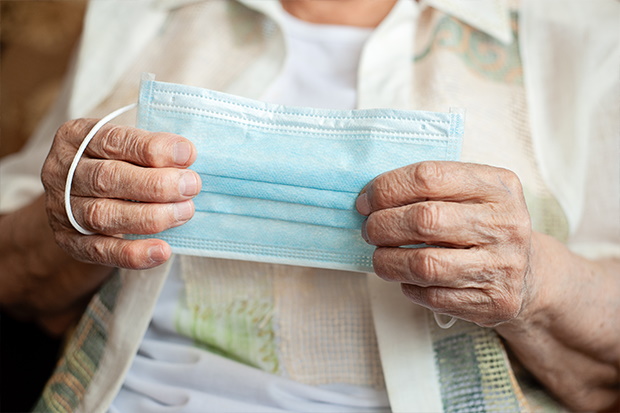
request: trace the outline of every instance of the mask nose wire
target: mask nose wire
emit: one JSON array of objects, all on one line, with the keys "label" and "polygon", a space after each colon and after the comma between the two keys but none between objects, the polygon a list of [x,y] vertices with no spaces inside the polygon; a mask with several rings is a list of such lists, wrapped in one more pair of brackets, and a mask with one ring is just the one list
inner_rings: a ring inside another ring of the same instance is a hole
[{"label": "mask nose wire", "polygon": [[70,199],[71,187],[76,168],[86,148],[97,132],[107,123],[119,116],[135,108],[138,104],[134,103],[120,108],[112,112],[104,117],[96,123],[83,140],[76,153],[71,164],[66,178],[64,198],[65,210],[69,220],[74,229],[84,235],[94,235],[95,233],[84,228],[78,223],[73,214]]}]

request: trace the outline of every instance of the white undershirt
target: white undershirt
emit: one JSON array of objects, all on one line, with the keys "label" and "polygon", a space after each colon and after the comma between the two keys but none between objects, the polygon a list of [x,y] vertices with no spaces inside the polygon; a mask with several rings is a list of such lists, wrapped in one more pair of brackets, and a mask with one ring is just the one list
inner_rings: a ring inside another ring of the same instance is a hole
[{"label": "white undershirt", "polygon": [[[250,411],[376,412],[389,410],[385,391],[351,385],[311,386],[273,375],[192,346],[191,339],[178,335],[174,323],[174,312],[185,289],[176,264],[164,287],[155,309],[152,321],[118,395],[110,408],[110,412],[161,411],[162,406],[179,413],[216,411],[221,412]],[[262,100],[279,104],[337,109],[352,109],[356,107],[357,71],[363,46],[373,29],[367,28],[307,23],[285,13],[282,21],[288,52],[282,71],[264,95]]]},{"label": "white undershirt", "polygon": [[314,24],[302,21],[284,12],[283,22],[287,47],[287,57],[281,73],[263,96],[263,100],[268,102],[289,105],[336,109],[352,109],[356,107],[357,99],[357,71],[364,44],[372,32],[371,28],[347,26]]}]

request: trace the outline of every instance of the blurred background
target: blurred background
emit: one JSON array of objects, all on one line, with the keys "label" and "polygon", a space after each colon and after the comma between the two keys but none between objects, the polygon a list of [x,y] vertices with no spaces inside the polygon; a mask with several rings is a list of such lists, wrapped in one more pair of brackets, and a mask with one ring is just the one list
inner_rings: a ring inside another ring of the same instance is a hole
[{"label": "blurred background", "polygon": [[[80,35],[87,0],[0,0],[0,158],[19,150],[27,140],[54,100],[61,86],[64,74]],[[21,412],[30,411],[37,399],[56,362],[62,342],[62,337],[49,337],[34,324],[13,319],[0,310],[0,412]]]},{"label": "blurred background", "polygon": [[0,0],[0,102],[1,106],[0,129],[0,157],[18,150],[30,135],[38,122],[54,99],[60,87],[64,73],[81,30],[86,0]]}]

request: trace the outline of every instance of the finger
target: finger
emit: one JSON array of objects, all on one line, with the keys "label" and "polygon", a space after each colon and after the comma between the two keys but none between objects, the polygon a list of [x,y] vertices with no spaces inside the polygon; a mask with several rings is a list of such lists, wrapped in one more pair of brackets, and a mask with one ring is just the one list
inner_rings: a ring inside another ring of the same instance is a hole
[{"label": "finger", "polygon": [[[151,132],[135,128],[110,124],[106,124],[97,133],[85,151],[86,156],[96,158],[122,160],[143,166],[154,167],[179,167],[184,168],[192,164],[196,158],[196,149],[190,141],[178,135],[161,132]],[[92,121],[93,126],[96,121]]]},{"label": "finger", "polygon": [[372,245],[383,246],[400,246],[424,243],[434,245],[457,247],[468,247],[496,242],[501,235],[501,221],[512,220],[512,216],[502,220],[499,212],[490,212],[488,208],[479,204],[463,204],[429,201],[399,207],[380,210],[371,213],[362,226],[362,235],[365,240]]},{"label": "finger", "polygon": [[492,328],[517,316],[520,310],[520,305],[507,305],[493,297],[483,290],[475,289],[454,289],[443,287],[422,287],[410,284],[401,284],[401,290],[410,300],[437,313],[452,316],[472,322],[484,327]]},{"label": "finger", "polygon": [[57,234],[56,238],[60,245],[75,258],[81,261],[114,267],[134,269],[146,269],[156,267],[169,259],[172,253],[170,246],[165,241],[156,239],[136,240],[127,240],[120,238],[101,235],[84,236],[68,231]]},{"label": "finger", "polygon": [[444,287],[424,287],[408,284],[401,284],[401,289],[404,295],[417,304],[427,308],[434,312],[455,317],[469,321],[486,323],[495,318],[492,314],[491,309],[493,305],[491,298],[478,289],[455,289]]},{"label": "finger", "polygon": [[85,159],[78,165],[72,188],[72,196],[129,199],[137,201],[164,203],[182,201],[195,196],[200,192],[201,182],[199,175],[193,171],[175,168],[144,168],[126,162],[95,159]]},{"label": "finger", "polygon": [[476,203],[504,199],[506,195],[515,194],[520,197],[521,185],[515,174],[507,170],[484,165],[453,162],[445,162],[429,161],[411,165],[381,174],[370,182],[362,191],[356,202],[357,209],[363,215],[368,215],[372,212],[382,209],[396,207],[427,200]]},{"label": "finger", "polygon": [[72,197],[72,203],[76,220],[85,228],[93,232],[106,235],[129,234],[155,234],[180,225],[188,221],[193,216],[195,208],[191,200],[174,203],[141,203],[114,199],[86,198]]},{"label": "finger", "polygon": [[425,287],[431,286],[458,289],[468,288],[483,289],[491,289],[495,283],[502,282],[502,276],[501,269],[493,267],[489,252],[482,249],[454,249],[429,247],[419,248],[382,248],[376,249],[373,255],[373,265],[375,273],[381,278],[387,281],[405,283]]}]

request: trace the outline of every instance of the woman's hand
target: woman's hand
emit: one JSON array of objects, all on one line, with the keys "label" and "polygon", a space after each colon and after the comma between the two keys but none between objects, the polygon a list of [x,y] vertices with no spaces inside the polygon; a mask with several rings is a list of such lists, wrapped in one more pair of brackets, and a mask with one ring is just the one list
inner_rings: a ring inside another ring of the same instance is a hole
[{"label": "woman's hand", "polygon": [[[519,179],[510,171],[483,165],[448,162],[422,162],[382,174],[369,183],[357,201],[357,210],[368,217],[361,232],[368,243],[378,246],[373,257],[373,264],[376,274],[385,280],[401,282],[403,293],[413,301],[434,311],[474,322],[482,326],[495,326],[517,317],[528,297],[528,279],[530,272],[531,240],[532,234],[530,221]],[[426,244],[448,248],[398,248],[414,244]]]},{"label": "woman's hand", "polygon": [[196,173],[185,169],[196,159],[195,147],[184,138],[173,134],[153,133],[127,127],[105,126],[91,142],[75,173],[71,200],[74,213],[80,225],[98,234],[85,237],[69,224],[64,207],[64,188],[68,170],[79,145],[96,121],[82,119],[65,123],[58,131],[42,172],[42,178],[46,191],[45,196],[10,214],[0,217],[0,305],[15,317],[35,321],[53,335],[60,335],[79,318],[92,295],[110,275],[114,267],[147,268],[161,264],[171,256],[170,247],[163,241],[154,239],[133,241],[120,238],[118,234],[134,233],[149,234],[182,224],[192,217],[194,209],[191,198],[200,191],[200,179]]},{"label": "woman's hand", "polygon": [[[403,292],[413,301],[436,312],[450,315],[495,329],[506,341],[516,358],[565,405],[577,411],[617,411],[620,404],[620,331],[617,326],[620,313],[620,260],[612,259],[590,261],[573,253],[555,239],[533,231],[519,180],[512,172],[489,166],[447,162],[422,162],[382,174],[369,183],[357,200],[357,210],[368,217],[361,232],[369,243],[377,246],[373,259],[374,270],[381,278],[401,283]],[[447,248],[397,248],[403,246],[421,243]]]},{"label": "woman's hand", "polygon": [[186,169],[196,159],[196,150],[191,142],[180,136],[167,133],[153,133],[129,127],[106,125],[97,134],[87,148],[75,172],[71,194],[71,204],[76,219],[82,227],[97,234],[85,236],[75,230],[71,225],[66,215],[64,205],[64,187],[69,167],[80,143],[96,122],[87,118],[66,122],[57,132],[49,155],[42,169],[42,179],[46,192],[46,207],[55,239],[61,247],[77,260],[109,266],[138,269],[150,268],[165,262],[171,255],[170,246],[163,241],[155,239],[139,240],[127,240],[120,238],[120,234],[154,234],[185,223],[193,216],[194,206],[191,199],[199,193],[201,184],[198,174]]}]

